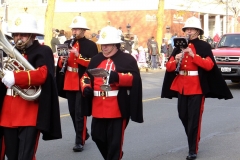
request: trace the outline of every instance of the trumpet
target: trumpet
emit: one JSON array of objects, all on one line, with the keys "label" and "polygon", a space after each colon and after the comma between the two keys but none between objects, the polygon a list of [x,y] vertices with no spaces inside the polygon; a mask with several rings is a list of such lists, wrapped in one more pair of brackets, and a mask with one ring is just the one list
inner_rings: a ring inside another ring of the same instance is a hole
[{"label": "trumpet", "polygon": [[110,74],[111,72],[113,62],[112,64],[111,62],[110,66],[109,70],[108,70],[101,68],[88,69],[88,71],[92,76],[97,77],[101,77],[103,80],[103,84],[99,87],[104,91],[111,91],[112,89],[109,83]]},{"label": "trumpet", "polygon": [[104,85],[103,83],[100,87],[103,91],[111,91],[112,89],[110,86],[109,81],[111,70],[111,68],[108,73],[108,75],[104,81]]},{"label": "trumpet", "polygon": [[[64,61],[63,65],[60,71],[61,74],[64,75],[66,70],[68,58],[69,56],[64,60]],[[73,43],[76,37],[76,35],[74,34],[70,44],[71,49],[73,44]]]},{"label": "trumpet", "polygon": [[[110,64],[109,72],[108,70],[107,74],[108,73],[105,79],[104,80],[104,84],[103,84],[99,87],[104,91],[110,91],[113,89],[110,87],[109,80],[111,71],[113,62]],[[107,66],[106,67],[107,69]]]},{"label": "trumpet", "polygon": [[[188,45],[188,41],[190,36],[188,35],[187,34],[186,38],[178,38],[180,39],[176,38],[174,40],[174,45],[177,46],[181,49],[182,56],[179,61],[175,70],[176,73],[178,74],[180,70],[181,63],[184,56],[184,52],[182,51],[185,47],[186,49]],[[177,41],[178,40],[180,41]],[[176,42],[176,45],[175,44]]]}]

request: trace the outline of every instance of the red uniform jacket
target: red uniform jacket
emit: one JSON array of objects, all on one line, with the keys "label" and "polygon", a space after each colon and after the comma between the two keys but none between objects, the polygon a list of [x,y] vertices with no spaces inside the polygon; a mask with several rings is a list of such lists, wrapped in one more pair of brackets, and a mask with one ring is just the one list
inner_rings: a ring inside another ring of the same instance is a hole
[{"label": "red uniform jacket", "polygon": [[[172,84],[170,89],[179,92],[180,94],[187,95],[198,94],[202,94],[202,88],[201,90],[200,80],[198,75],[194,76],[177,75],[174,80]],[[208,71],[212,69],[214,65],[214,64],[210,57],[203,58],[198,55],[193,45],[191,43],[187,46],[191,48],[194,54],[194,57],[189,56],[188,53],[184,53],[184,57],[182,59],[180,67],[180,70],[189,71],[198,71],[198,67],[200,67]],[[166,68],[168,72],[173,72],[176,68],[176,62],[173,56],[172,56],[170,60],[166,63]]]},{"label": "red uniform jacket", "polygon": [[[92,106],[92,116],[96,118],[115,118],[122,117],[118,103],[118,101],[117,96],[95,96],[93,97]],[[133,78],[132,74],[130,74],[118,73],[119,78],[119,82],[118,83],[110,84],[112,91],[115,91],[119,89],[119,87],[131,87]],[[112,60],[109,57],[109,59],[102,61],[100,64],[97,68],[102,68],[108,70],[112,69],[111,70],[115,71],[115,66]],[[103,78],[95,77],[94,79],[93,90],[96,91],[102,91],[101,87],[102,83],[103,85],[105,80]],[[87,85],[85,84],[83,79],[85,78],[89,78],[86,73],[84,75],[81,81],[81,86],[82,92],[86,86],[91,87],[91,85]],[[111,69],[110,67],[111,65]]]},{"label": "red uniform jacket", "polygon": [[[31,126],[36,126],[38,111],[38,104],[39,106],[38,100],[30,101],[25,100],[19,96],[18,95],[14,96],[6,95],[4,99],[0,117],[0,126],[9,127]],[[47,72],[48,72],[47,68],[44,64],[44,66],[40,67],[35,70],[27,71],[15,71],[14,74],[15,81],[15,85],[18,85],[20,88],[25,89],[29,88],[29,86],[41,86],[45,81],[47,76]]]},{"label": "red uniform jacket", "polygon": [[[64,88],[62,89],[66,90],[77,91],[80,89],[79,79],[79,75],[78,72],[75,72],[66,70],[64,82]],[[82,58],[81,53],[77,58],[74,53],[70,53],[68,58],[67,65],[69,67],[73,68],[78,69],[78,64],[82,65],[83,66],[87,67],[90,61],[91,60]],[[76,42],[73,47],[77,49],[79,52],[80,48],[79,50],[80,47],[78,42]],[[59,61],[59,67],[62,68],[63,62],[64,61]]]}]

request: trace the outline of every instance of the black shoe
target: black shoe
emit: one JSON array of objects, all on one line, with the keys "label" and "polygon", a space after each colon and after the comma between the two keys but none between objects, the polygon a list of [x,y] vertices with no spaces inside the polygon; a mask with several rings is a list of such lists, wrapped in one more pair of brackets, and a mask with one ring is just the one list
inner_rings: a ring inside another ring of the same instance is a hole
[{"label": "black shoe", "polygon": [[81,152],[83,149],[83,145],[79,144],[77,144],[73,147],[73,151],[76,152]]},{"label": "black shoe", "polygon": [[189,153],[189,155],[185,158],[188,160],[195,160],[197,158],[197,154],[193,153]]},{"label": "black shoe", "polygon": [[120,159],[122,159],[124,152],[122,150],[122,154]]},{"label": "black shoe", "polygon": [[88,132],[85,139],[85,141],[88,140],[88,139],[90,136]]}]

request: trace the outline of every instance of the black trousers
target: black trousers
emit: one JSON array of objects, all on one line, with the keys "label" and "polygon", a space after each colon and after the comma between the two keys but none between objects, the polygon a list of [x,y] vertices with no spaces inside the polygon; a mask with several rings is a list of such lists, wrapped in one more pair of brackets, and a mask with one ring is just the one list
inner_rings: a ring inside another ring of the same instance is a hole
[{"label": "black trousers", "polygon": [[8,128],[4,127],[3,129],[5,148],[5,153],[8,159],[9,160],[32,160],[35,158],[35,154],[37,149],[40,132],[35,128],[37,127],[24,127],[12,128]]},{"label": "black trousers", "polygon": [[85,143],[86,136],[87,132],[86,124],[87,118],[86,116],[81,116],[81,106],[80,108],[81,103],[82,95],[80,91],[66,91],[66,95],[68,102],[68,106],[71,118],[72,118],[73,123],[76,135],[75,140],[75,144],[79,144],[84,145]]},{"label": "black trousers", "polygon": [[197,155],[198,149],[198,144],[200,140],[201,125],[203,109],[204,109],[204,105],[205,97],[202,95],[184,95],[178,94],[178,111],[179,117],[182,122],[183,125],[188,139],[189,153],[196,153]]},{"label": "black trousers", "polygon": [[0,142],[0,160],[5,160],[5,148],[3,136],[3,129],[1,126],[0,131],[1,129],[0,133],[1,131]]},{"label": "black trousers", "polygon": [[129,121],[129,119],[117,118],[92,118],[92,119],[91,133],[92,139],[96,144],[104,159],[107,160],[119,160],[121,159],[123,154],[122,150],[124,135],[125,130],[127,125]]}]

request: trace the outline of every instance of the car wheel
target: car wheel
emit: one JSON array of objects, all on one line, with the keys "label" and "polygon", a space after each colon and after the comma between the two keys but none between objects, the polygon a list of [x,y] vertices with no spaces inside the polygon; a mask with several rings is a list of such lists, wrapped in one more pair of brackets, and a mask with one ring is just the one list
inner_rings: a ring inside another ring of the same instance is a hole
[{"label": "car wheel", "polygon": [[239,83],[240,81],[240,80],[230,80],[234,83]]}]

